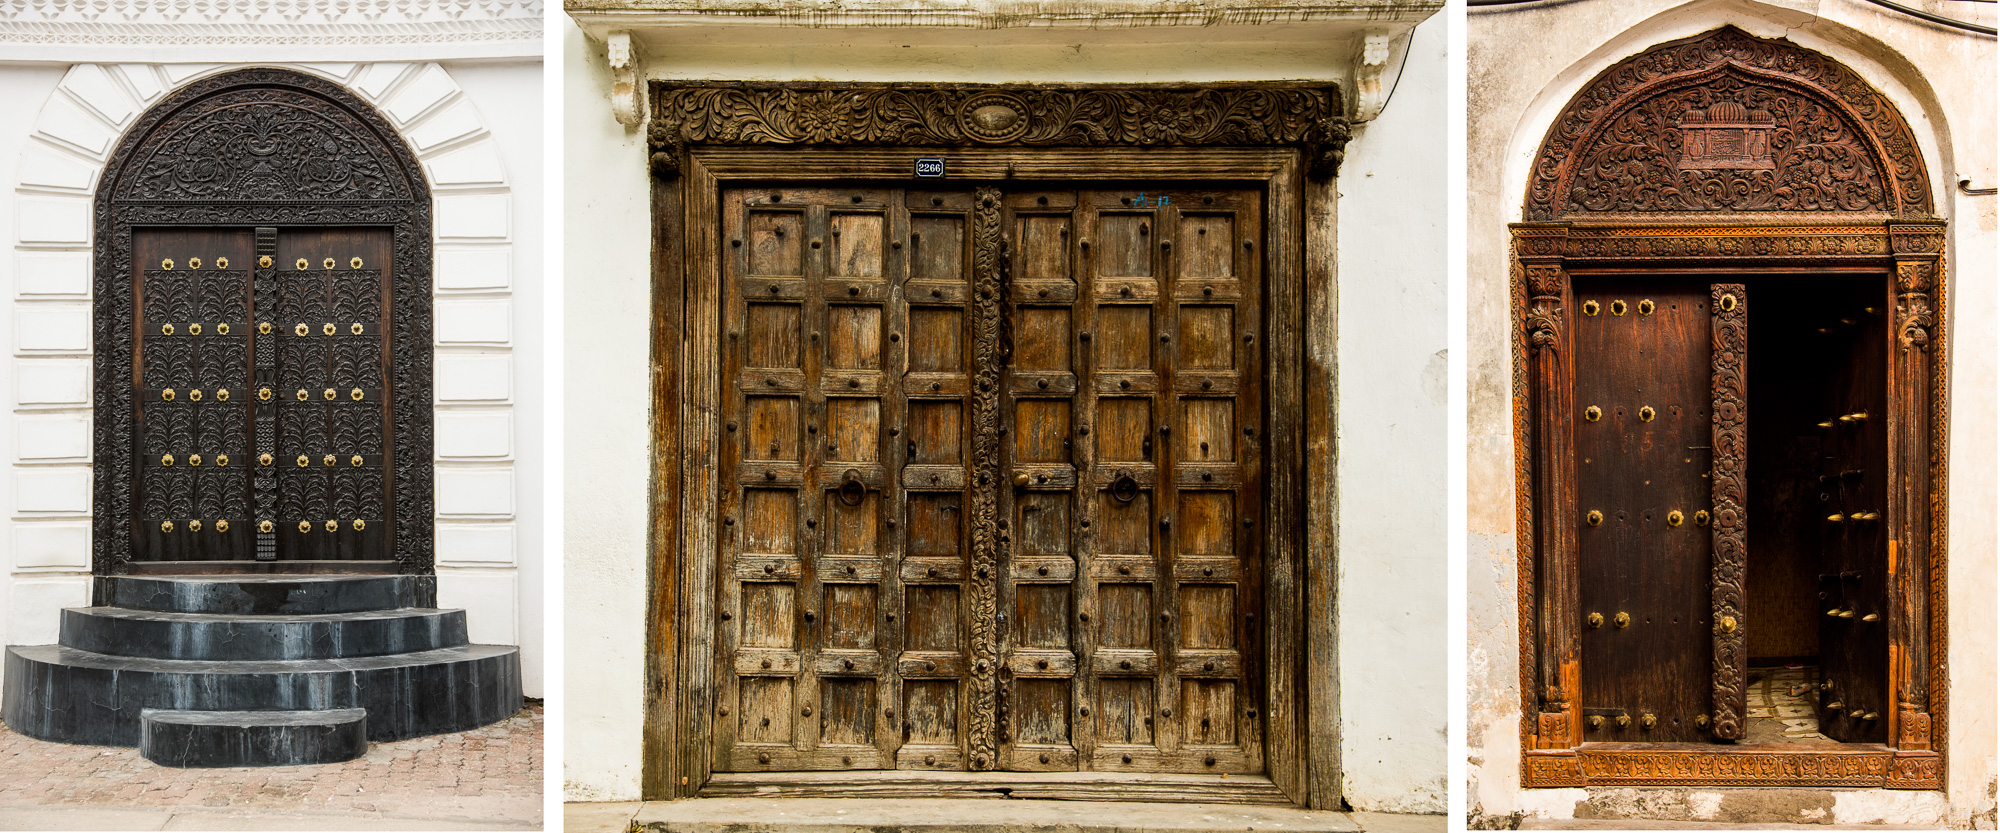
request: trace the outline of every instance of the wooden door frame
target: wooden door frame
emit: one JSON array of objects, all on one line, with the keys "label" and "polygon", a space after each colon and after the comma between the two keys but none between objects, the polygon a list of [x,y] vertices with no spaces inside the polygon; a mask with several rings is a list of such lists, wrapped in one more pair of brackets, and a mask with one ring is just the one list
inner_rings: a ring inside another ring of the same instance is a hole
[{"label": "wooden door frame", "polygon": [[[1942,789],[1947,683],[1944,674],[1946,645],[1947,367],[1941,219],[1801,226],[1673,226],[1555,222],[1514,224],[1511,293],[1519,322],[1514,335],[1514,401],[1524,787],[1571,787],[1600,785],[1837,786]],[[1708,282],[1722,275],[1877,275],[1895,287],[1889,391],[1890,688],[1889,744],[1704,744],[1585,743],[1582,738],[1580,568],[1575,527],[1580,517],[1573,452],[1575,361],[1567,339],[1573,275],[1607,274]]]},{"label": "wooden door frame", "polygon": [[[1016,797],[1230,801],[1339,806],[1338,700],[1334,632],[1335,551],[1333,406],[1334,176],[1348,132],[1337,87],[1288,84],[1145,87],[654,84],[649,134],[654,228],[648,631],[642,794],[651,800],[749,791],[761,795],[920,797],[1010,789]],[[1118,181],[1239,183],[1265,189],[1266,378],[1271,445],[1265,540],[1266,761],[1269,777],[1092,773],[923,772],[716,774],[713,770],[715,577],[721,263],[718,204],[723,187],[772,182],[810,184],[857,180],[951,186]],[[916,180],[913,161],[930,155],[947,159],[948,179]]]},{"label": "wooden door frame", "polygon": [[[394,573],[434,575],[432,268],[432,206],[428,181],[408,144],[384,117],[359,97],[335,83],[283,68],[251,68],[203,78],[175,91],[140,115],[112,152],[95,196],[93,327],[93,575],[156,573]],[[390,229],[393,252],[390,349],[395,358],[390,379],[392,436],[384,451],[394,497],[394,561],[283,561],[137,562],[131,559],[134,380],[133,228],[159,226],[205,226],[305,228],[370,226]],[[230,123],[230,112],[251,103],[281,103],[292,117],[351,142],[311,160],[229,153],[234,143],[252,141],[259,126]],[[308,161],[349,174],[342,183],[313,182],[303,175],[283,183],[252,172],[254,164],[299,165]],[[207,168],[215,177],[208,182],[185,183],[171,174],[178,167]],[[187,139],[204,126],[209,144],[193,145]]]}]

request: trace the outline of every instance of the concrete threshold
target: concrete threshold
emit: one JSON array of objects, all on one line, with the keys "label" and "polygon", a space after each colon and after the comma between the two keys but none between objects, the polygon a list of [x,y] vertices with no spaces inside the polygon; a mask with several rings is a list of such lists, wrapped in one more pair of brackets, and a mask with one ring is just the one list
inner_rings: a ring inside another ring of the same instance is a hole
[{"label": "concrete threshold", "polygon": [[[963,833],[1259,833],[1267,831],[1298,833],[1360,833],[1364,828],[1351,814],[1269,806],[1006,799],[808,799],[711,798],[645,803],[630,817],[631,828],[639,833]],[[1418,833],[1445,830],[1444,816],[1385,816],[1380,833]],[[568,805],[565,818],[581,821],[588,815],[601,824],[620,817],[627,805],[594,814],[586,805]],[[581,824],[567,833],[585,833]]]},{"label": "concrete threshold", "polygon": [[1844,830],[1936,830],[1936,826],[1891,824],[1853,825],[1792,823],[1736,823],[1646,820],[1566,819],[1543,819],[1529,818],[1523,819],[1518,829],[1525,830],[1804,830],[1821,831]]}]

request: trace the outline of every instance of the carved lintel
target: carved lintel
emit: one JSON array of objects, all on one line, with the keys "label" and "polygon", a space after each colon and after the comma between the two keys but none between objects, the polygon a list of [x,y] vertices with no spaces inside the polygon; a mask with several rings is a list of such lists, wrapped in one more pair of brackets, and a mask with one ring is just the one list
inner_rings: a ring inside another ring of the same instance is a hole
[{"label": "carved lintel", "polygon": [[644,85],[640,83],[641,67],[638,53],[629,31],[619,30],[609,33],[606,40],[607,62],[614,76],[610,97],[614,117],[620,124],[628,126],[638,125],[643,119]]},{"label": "carved lintel", "polygon": [[979,85],[674,82],[655,80],[648,108],[657,128],[648,131],[655,172],[668,176],[661,154],[696,145],[1092,147],[1295,147],[1305,154],[1309,174],[1320,179],[1335,175],[1351,133],[1338,86],[1295,83],[1224,84],[1195,87],[1139,86]]},{"label": "carved lintel", "polygon": [[1716,744],[1713,748],[1583,749],[1577,753],[1584,781],[1591,785],[1785,786],[1825,786],[1882,787],[1891,770],[1891,752],[1878,748],[1810,748],[1775,751],[1738,749]]},{"label": "carved lintel", "polygon": [[1368,122],[1379,116],[1392,88],[1384,84],[1384,76],[1395,35],[1385,32],[1370,32],[1362,36],[1354,78],[1355,100],[1353,118],[1355,122]]}]

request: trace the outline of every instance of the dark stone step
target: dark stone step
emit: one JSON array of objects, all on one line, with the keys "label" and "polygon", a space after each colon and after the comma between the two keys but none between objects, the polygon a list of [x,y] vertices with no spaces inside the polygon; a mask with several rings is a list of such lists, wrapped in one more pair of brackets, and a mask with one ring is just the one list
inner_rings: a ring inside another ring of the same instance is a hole
[{"label": "dark stone step", "polygon": [[367,709],[369,739],[378,742],[475,728],[510,716],[523,706],[519,652],[514,646],[470,645],[404,654],[336,659],[238,662],[141,658],[108,655],[57,645],[7,647],[0,717],[18,733],[46,741],[135,748],[141,741],[140,713],[147,708],[198,711]]},{"label": "dark stone step", "polygon": [[339,763],[361,757],[367,749],[367,712],[361,708],[326,710],[200,711],[147,709],[141,713],[141,754],[148,759],[163,766],[189,767],[284,766]]},{"label": "dark stone step", "polygon": [[468,644],[465,614],[460,610],[412,609],[309,615],[227,615],[174,613],[111,607],[65,609],[62,613],[60,642],[65,646],[101,654],[183,660],[277,660],[322,659],[408,653]]},{"label": "dark stone step", "polygon": [[145,576],[102,576],[95,579],[95,603],[99,606],[168,612],[234,615],[312,615],[435,606],[435,578],[428,576],[386,575],[153,575]]}]

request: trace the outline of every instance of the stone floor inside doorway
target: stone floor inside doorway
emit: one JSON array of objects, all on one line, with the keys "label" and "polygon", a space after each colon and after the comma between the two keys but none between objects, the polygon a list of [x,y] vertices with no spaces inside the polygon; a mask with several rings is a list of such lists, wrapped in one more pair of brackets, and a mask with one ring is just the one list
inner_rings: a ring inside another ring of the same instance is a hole
[{"label": "stone floor inside doorway", "polygon": [[0,830],[539,830],[543,828],[544,710],[541,701],[534,701],[510,718],[473,731],[373,744],[362,758],[342,764],[301,767],[183,769],[160,767],[141,757],[137,749],[57,744],[30,739],[0,725]]},{"label": "stone floor inside doorway", "polygon": [[797,799],[709,798],[667,802],[568,803],[564,808],[564,833],[948,833],[1247,833],[1442,833],[1447,829],[1446,816],[1300,810],[1295,808],[1234,805],[1003,799]]},{"label": "stone floor inside doorway", "polygon": [[1802,664],[1753,667],[1748,668],[1746,698],[1746,720],[1743,743],[1835,743],[1832,739],[1820,733],[1817,715],[1819,674],[1816,667]]}]

